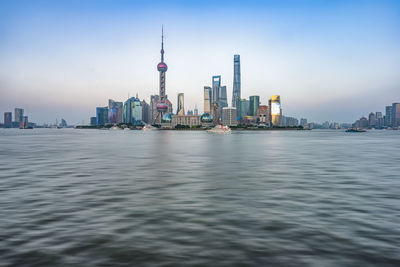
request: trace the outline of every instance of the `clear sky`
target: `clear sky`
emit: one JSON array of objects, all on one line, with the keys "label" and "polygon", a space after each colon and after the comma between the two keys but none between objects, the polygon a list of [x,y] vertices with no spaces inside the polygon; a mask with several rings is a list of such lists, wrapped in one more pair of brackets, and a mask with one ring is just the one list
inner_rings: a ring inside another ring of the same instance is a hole
[{"label": "clear sky", "polygon": [[185,109],[194,109],[195,103],[202,112],[203,87],[211,84],[211,75],[221,75],[223,84],[227,86],[229,105],[231,101],[233,78],[233,54],[241,54],[242,96],[259,95],[263,105],[273,93],[281,95],[283,114],[319,122],[326,121],[351,122],[372,111],[384,111],[385,106],[400,100],[400,1],[375,0],[343,1],[326,0],[226,1],[186,1],[70,0],[38,1],[0,0],[0,112],[13,111],[14,107],[22,107],[32,122],[54,122],[56,118],[64,118],[71,124],[88,122],[90,116],[95,116],[95,106],[106,106],[109,98],[120,101],[137,94],[148,102],[151,94],[158,94],[158,74],[156,66],[160,59],[160,36],[162,23],[165,30],[165,60],[169,67],[166,77],[167,94],[176,108],[177,92],[185,93]]}]

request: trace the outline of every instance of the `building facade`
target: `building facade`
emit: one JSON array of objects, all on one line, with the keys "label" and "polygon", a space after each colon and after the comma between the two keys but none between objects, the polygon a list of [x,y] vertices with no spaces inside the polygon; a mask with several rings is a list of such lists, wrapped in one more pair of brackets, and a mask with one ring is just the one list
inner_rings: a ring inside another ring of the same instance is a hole
[{"label": "building facade", "polygon": [[176,114],[179,115],[185,115],[184,106],[184,93],[178,93],[177,100],[177,110]]},{"label": "building facade", "polygon": [[211,111],[212,91],[211,87],[207,86],[204,86],[204,113],[211,113]]},{"label": "building facade", "polygon": [[369,122],[369,127],[371,128],[375,128],[376,124],[376,118],[374,113],[372,111],[369,115],[369,120],[368,118]]},{"label": "building facade", "polygon": [[143,124],[142,117],[142,109],[141,102],[138,98],[134,97],[130,97],[124,104],[124,111],[123,113],[124,123],[130,123],[133,125],[141,125]]},{"label": "building facade", "polygon": [[4,128],[12,128],[12,112],[5,112],[4,115]]},{"label": "building facade", "polygon": [[201,124],[201,115],[172,115],[172,127],[176,127],[178,125],[182,125],[191,127],[196,126],[200,126]]},{"label": "building facade", "polygon": [[109,112],[108,110],[109,122],[112,123],[122,123],[123,121],[123,103],[121,102],[117,102],[111,99],[109,99],[109,105],[108,103]]},{"label": "building facade", "polygon": [[222,110],[223,115],[222,116],[223,125],[232,126],[236,126],[237,124],[236,116],[237,112],[235,107],[224,107]]},{"label": "building facade", "polygon": [[96,110],[96,125],[104,125],[108,123],[108,107],[97,107]]},{"label": "building facade", "polygon": [[227,93],[226,86],[221,86],[219,92],[219,96],[218,98],[219,100],[218,104],[221,110],[222,109],[225,107],[228,107],[227,97]]},{"label": "building facade", "polygon": [[269,126],[271,122],[270,115],[270,110],[269,106],[265,105],[260,105],[258,108],[257,113],[259,124],[263,125],[267,125]]},{"label": "building facade", "polygon": [[14,113],[14,122],[21,123],[23,122],[24,110],[24,109],[19,108],[15,108]]},{"label": "building facade", "polygon": [[393,103],[392,106],[392,126],[395,127],[399,127],[400,125],[400,103]]},{"label": "building facade", "polygon": [[240,61],[240,55],[234,55],[234,71],[233,84],[232,103],[232,107],[236,107],[237,100],[238,98],[241,99],[241,80]]},{"label": "building facade", "polygon": [[269,100],[270,106],[271,118],[271,122],[273,126],[281,126],[282,124],[282,119],[281,121],[282,113],[281,104],[279,95],[272,95],[270,101]]},{"label": "building facade", "polygon": [[258,96],[250,96],[249,101],[249,111],[248,115],[251,116],[257,116],[258,109],[260,101],[260,97]]},{"label": "building facade", "polygon": [[220,90],[221,84],[221,77],[220,75],[218,76],[212,76],[212,99],[211,104],[218,103],[219,103]]},{"label": "building facade", "polygon": [[386,127],[391,127],[392,125],[393,120],[392,117],[392,106],[386,106],[385,111],[385,115],[384,120],[385,118],[384,122]]}]

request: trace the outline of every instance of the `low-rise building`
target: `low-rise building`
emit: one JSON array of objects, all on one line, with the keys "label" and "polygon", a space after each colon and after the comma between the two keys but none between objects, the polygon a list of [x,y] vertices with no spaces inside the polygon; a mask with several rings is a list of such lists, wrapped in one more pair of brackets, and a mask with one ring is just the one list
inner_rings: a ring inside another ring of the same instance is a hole
[{"label": "low-rise building", "polygon": [[194,126],[199,126],[202,124],[201,121],[201,115],[172,115],[172,127],[176,127],[178,125],[182,125],[191,127]]}]

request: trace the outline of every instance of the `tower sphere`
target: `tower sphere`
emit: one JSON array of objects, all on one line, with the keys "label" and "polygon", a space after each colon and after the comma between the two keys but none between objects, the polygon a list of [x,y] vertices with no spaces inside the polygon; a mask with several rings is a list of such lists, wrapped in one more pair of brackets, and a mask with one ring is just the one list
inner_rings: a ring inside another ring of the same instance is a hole
[{"label": "tower sphere", "polygon": [[166,112],[168,109],[168,105],[165,103],[161,103],[163,102],[159,103],[158,103],[156,107],[157,107],[157,111],[165,113],[163,112]]},{"label": "tower sphere", "polygon": [[168,68],[166,64],[167,63],[161,62],[157,65],[157,67],[158,71],[162,72],[166,72]]}]

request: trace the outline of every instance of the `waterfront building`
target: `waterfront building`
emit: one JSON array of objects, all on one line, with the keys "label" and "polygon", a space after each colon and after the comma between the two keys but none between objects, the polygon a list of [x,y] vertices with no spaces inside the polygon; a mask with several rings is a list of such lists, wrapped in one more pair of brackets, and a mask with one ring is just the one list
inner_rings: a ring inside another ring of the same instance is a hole
[{"label": "waterfront building", "polygon": [[62,118],[61,121],[60,126],[63,127],[67,127],[68,126],[66,120]]},{"label": "waterfront building", "polygon": [[237,99],[238,97],[240,100],[241,96],[241,81],[240,62],[240,55],[234,55],[234,71],[233,84],[232,103],[232,107],[236,107]]},{"label": "waterfront building", "polygon": [[382,112],[376,112],[375,116],[376,118],[376,128],[381,129],[384,127],[384,121],[383,117]]},{"label": "waterfront building", "polygon": [[142,111],[142,120],[143,122],[148,124],[151,123],[150,116],[150,105],[144,100],[141,101]]},{"label": "waterfront building", "polygon": [[307,124],[307,119],[305,118],[301,118],[300,121],[300,126],[305,127]]},{"label": "waterfront building", "polygon": [[123,115],[124,119],[124,123],[130,123],[134,125],[141,125],[143,124],[142,119],[142,109],[141,102],[138,98],[134,97],[130,97],[124,104],[124,110]]},{"label": "waterfront building", "polygon": [[[299,124],[299,122],[297,118],[291,117],[282,116],[282,126],[288,126],[292,127],[300,125]],[[330,129],[329,121],[328,124],[324,126]],[[331,128],[335,127],[333,124]]]},{"label": "waterfront building", "polygon": [[236,116],[237,112],[235,107],[223,107],[222,112],[223,113],[222,117],[223,125],[232,126],[236,126],[237,124]]},{"label": "waterfront building", "polygon": [[211,111],[212,91],[211,87],[207,86],[204,86],[204,113],[211,113]]},{"label": "waterfront building", "polygon": [[184,106],[184,93],[178,93],[177,102],[177,110],[176,114],[179,115],[185,115]]},{"label": "waterfront building", "polygon": [[[163,116],[167,111],[168,113],[168,103],[166,103],[166,89],[165,85],[166,79],[165,75],[168,68],[166,63],[164,62],[163,33],[163,27],[162,29],[162,33],[161,52],[161,62],[157,64],[157,69],[159,72],[159,96],[160,98],[158,103],[156,107],[158,112],[156,117],[153,122],[153,124],[157,124],[160,123]],[[171,105],[171,110],[172,108],[172,103]]]},{"label": "waterfront building", "polygon": [[97,118],[95,117],[90,117],[90,124],[91,126],[95,126],[97,123]]},{"label": "waterfront building", "polygon": [[270,119],[270,113],[269,106],[265,105],[260,105],[257,110],[257,113],[259,124],[264,125],[270,125],[271,120]]},{"label": "waterfront building", "polygon": [[149,113],[150,119],[150,123],[152,123],[156,120],[158,113],[157,109],[157,105],[159,101],[160,100],[159,95],[151,95],[150,100],[150,115]]},{"label": "waterfront building", "polygon": [[12,126],[12,112],[5,112],[4,115],[4,128],[11,128]]},{"label": "waterfront building", "polygon": [[[188,110],[187,115],[194,115],[194,112],[192,110]],[[183,113],[182,115],[184,115]],[[177,115],[178,115],[178,114],[177,113]]]},{"label": "waterfront building", "polygon": [[237,120],[239,121],[246,116],[247,116],[247,110],[246,99],[237,99],[236,110],[237,108]]},{"label": "waterfront building", "polygon": [[22,123],[23,122],[24,110],[24,109],[19,108],[15,108],[14,113],[14,121],[18,123]]},{"label": "waterfront building", "polygon": [[392,120],[393,122],[392,115],[392,106],[386,106],[385,111],[386,111],[385,114],[385,122],[384,122],[386,127],[391,127],[392,125]]},{"label": "waterfront building", "polygon": [[392,106],[392,123],[393,127],[399,127],[400,125],[400,103],[393,103]]},{"label": "waterfront building", "polygon": [[219,102],[218,104],[221,110],[222,109],[225,107],[228,107],[227,97],[227,93],[226,86],[221,86],[219,92],[220,93],[219,98]]},{"label": "waterfront building", "polygon": [[211,104],[218,103],[219,103],[220,90],[221,84],[221,76],[219,75],[217,76],[212,76],[212,99]]},{"label": "waterfront building", "polygon": [[270,105],[271,118],[271,122],[273,126],[281,126],[282,109],[281,108],[280,96],[278,95],[272,95],[270,101]]},{"label": "waterfront building", "polygon": [[190,126],[188,127],[200,126],[201,124],[201,117],[203,116],[197,115],[173,115],[171,116],[172,120],[172,127],[176,127],[177,125]]},{"label": "waterfront building", "polygon": [[97,107],[96,110],[96,125],[106,125],[104,124],[108,123],[108,107]]},{"label": "waterfront building", "polygon": [[368,128],[369,123],[368,119],[363,116],[363,117],[360,118],[359,123],[359,127],[356,128]]},{"label": "waterfront building", "polygon": [[251,116],[257,116],[259,104],[260,102],[260,97],[258,96],[250,96],[249,105],[249,111],[248,115]]},{"label": "waterfront building", "polygon": [[122,123],[123,121],[123,103],[121,102],[117,102],[111,99],[109,99],[109,105],[108,103],[109,113],[108,111],[109,121],[111,123]]},{"label": "waterfront building", "polygon": [[376,122],[376,118],[374,113],[372,111],[369,115],[369,127],[371,128],[375,128]]},{"label": "waterfront building", "polygon": [[198,109],[196,104],[194,110],[194,115],[198,115]]},{"label": "waterfront building", "polygon": [[241,121],[241,124],[255,126],[258,124],[258,118],[259,120],[258,116],[249,116],[247,115],[243,117]]}]

